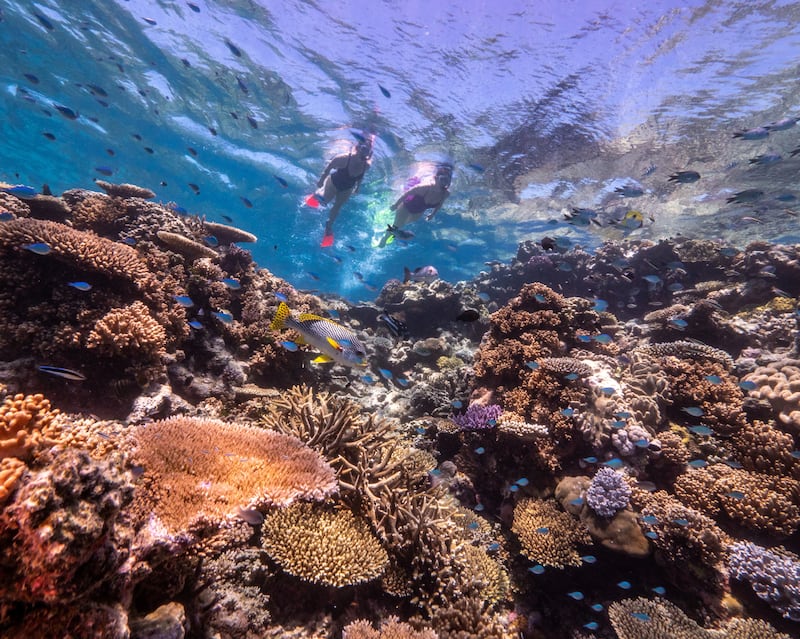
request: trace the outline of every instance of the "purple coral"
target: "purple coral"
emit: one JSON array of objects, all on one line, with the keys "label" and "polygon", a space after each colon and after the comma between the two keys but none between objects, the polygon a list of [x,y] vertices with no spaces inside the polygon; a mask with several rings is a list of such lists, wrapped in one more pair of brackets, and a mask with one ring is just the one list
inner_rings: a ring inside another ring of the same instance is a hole
[{"label": "purple coral", "polygon": [[602,517],[611,517],[628,505],[631,493],[631,489],[621,474],[608,467],[604,467],[599,470],[592,479],[586,495],[586,500],[589,506],[594,512]]},{"label": "purple coral", "polygon": [[734,578],[749,582],[755,593],[786,618],[795,621],[800,621],[800,560],[793,554],[775,549],[767,549],[750,542],[738,542],[730,545],[730,573]]},{"label": "purple coral", "polygon": [[503,410],[501,406],[496,404],[489,405],[475,404],[471,404],[464,414],[453,416],[452,421],[462,430],[479,430],[493,427],[498,417],[502,414]]}]

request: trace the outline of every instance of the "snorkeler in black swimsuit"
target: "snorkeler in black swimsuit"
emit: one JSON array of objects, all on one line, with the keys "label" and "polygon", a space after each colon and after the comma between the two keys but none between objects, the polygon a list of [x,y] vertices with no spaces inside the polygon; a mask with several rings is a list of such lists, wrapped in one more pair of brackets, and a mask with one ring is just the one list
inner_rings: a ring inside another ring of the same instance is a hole
[{"label": "snorkeler in black swimsuit", "polygon": [[332,200],[333,204],[330,210],[321,246],[325,247],[333,245],[332,226],[337,217],[342,206],[352,194],[357,192],[361,181],[370,165],[370,161],[372,153],[372,143],[369,137],[362,139],[347,155],[342,154],[333,158],[326,167],[317,184],[318,189],[306,199],[306,204],[315,208]]}]

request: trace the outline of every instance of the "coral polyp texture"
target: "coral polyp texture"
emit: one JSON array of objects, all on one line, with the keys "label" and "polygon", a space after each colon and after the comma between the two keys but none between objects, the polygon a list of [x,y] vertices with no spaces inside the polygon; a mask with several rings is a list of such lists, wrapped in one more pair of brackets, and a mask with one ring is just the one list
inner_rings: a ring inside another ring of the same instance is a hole
[{"label": "coral polyp texture", "polygon": [[130,435],[136,462],[144,469],[133,508],[143,517],[153,516],[172,536],[189,530],[192,523],[200,519],[221,522],[243,509],[287,506],[297,499],[320,500],[334,493],[338,488],[333,469],[316,453],[294,437],[262,429],[218,421],[183,417],[176,417],[136,427]]},{"label": "coral polyp texture", "polygon": [[601,468],[592,479],[586,494],[586,500],[589,506],[594,512],[603,517],[611,517],[619,511],[627,506],[630,500],[631,490],[624,478],[611,468]]},{"label": "coral polyp texture", "polygon": [[591,544],[591,538],[581,523],[568,514],[558,509],[554,502],[534,499],[524,499],[515,506],[512,530],[518,537],[522,546],[522,552],[528,559],[541,565],[562,568],[569,566],[579,566],[581,562],[578,546]]}]

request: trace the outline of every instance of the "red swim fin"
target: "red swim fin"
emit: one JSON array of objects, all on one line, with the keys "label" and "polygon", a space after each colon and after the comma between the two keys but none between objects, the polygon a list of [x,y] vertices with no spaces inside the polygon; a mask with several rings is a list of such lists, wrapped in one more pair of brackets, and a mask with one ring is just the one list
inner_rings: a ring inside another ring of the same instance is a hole
[{"label": "red swim fin", "polygon": [[334,242],[334,238],[333,234],[326,234],[323,238],[320,244],[320,246],[324,248],[332,246]]},{"label": "red swim fin", "polygon": [[319,208],[320,204],[320,203],[315,194],[311,194],[306,198],[305,203],[308,206],[314,208]]}]

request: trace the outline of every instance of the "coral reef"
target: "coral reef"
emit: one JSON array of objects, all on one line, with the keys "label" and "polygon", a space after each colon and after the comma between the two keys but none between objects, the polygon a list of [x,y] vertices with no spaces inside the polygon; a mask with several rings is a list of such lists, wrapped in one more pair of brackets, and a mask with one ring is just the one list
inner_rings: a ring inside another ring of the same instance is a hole
[{"label": "coral reef", "polygon": [[628,506],[631,490],[620,474],[609,468],[600,468],[592,479],[586,494],[586,502],[595,513],[603,517],[611,517],[620,510]]},{"label": "coral reef", "polygon": [[781,547],[767,549],[750,542],[738,542],[730,545],[730,561],[731,577],[748,582],[759,597],[766,601],[786,618],[795,621],[800,621],[800,557]]},{"label": "coral reef", "polygon": [[566,566],[579,566],[582,562],[576,546],[590,544],[591,539],[588,533],[576,519],[557,508],[554,502],[531,499],[523,499],[515,506],[513,523],[511,529],[518,537],[522,546],[522,552],[528,559],[541,565],[562,568]]}]

